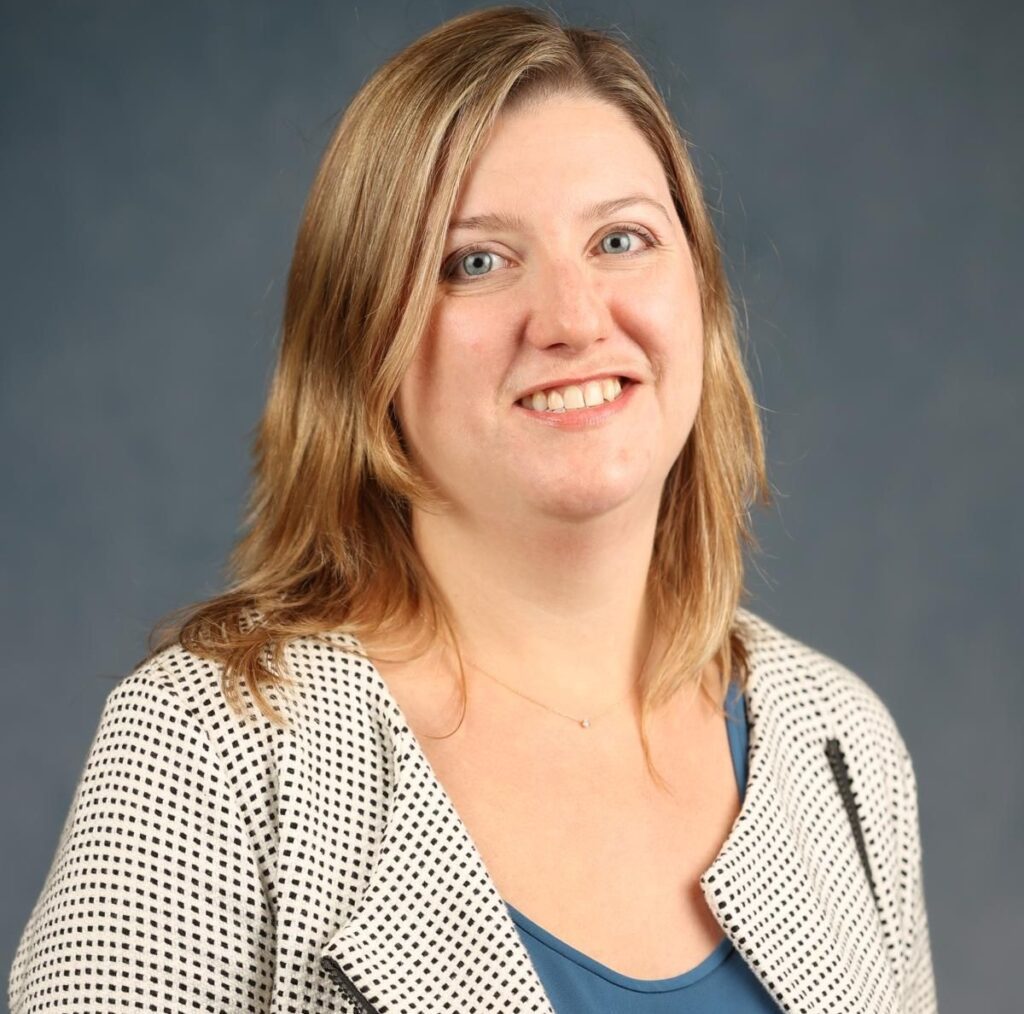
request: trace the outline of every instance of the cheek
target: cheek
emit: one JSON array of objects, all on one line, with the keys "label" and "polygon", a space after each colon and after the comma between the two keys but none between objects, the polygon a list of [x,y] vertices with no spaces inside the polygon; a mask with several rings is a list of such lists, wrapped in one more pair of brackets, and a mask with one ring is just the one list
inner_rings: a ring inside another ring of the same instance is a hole
[{"label": "cheek", "polygon": [[692,373],[701,366],[703,351],[703,326],[699,295],[691,281],[675,273],[670,277],[653,277],[640,286],[632,286],[617,299],[615,313],[624,330],[642,344],[657,377],[667,374]]},{"label": "cheek", "polygon": [[476,383],[492,382],[498,350],[503,347],[502,322],[508,315],[488,300],[455,298],[440,305],[432,317],[430,330],[421,344],[420,386],[425,391],[429,391],[432,399],[451,399]]},{"label": "cheek", "polygon": [[484,312],[471,304],[481,301],[455,301],[437,307],[432,315],[428,329],[416,349],[396,394],[396,411],[408,441],[418,447],[441,445],[446,446],[480,421],[472,422],[467,416],[479,408],[479,399],[471,395],[495,384],[488,370],[493,368],[495,350],[500,344],[495,329],[496,314]]}]

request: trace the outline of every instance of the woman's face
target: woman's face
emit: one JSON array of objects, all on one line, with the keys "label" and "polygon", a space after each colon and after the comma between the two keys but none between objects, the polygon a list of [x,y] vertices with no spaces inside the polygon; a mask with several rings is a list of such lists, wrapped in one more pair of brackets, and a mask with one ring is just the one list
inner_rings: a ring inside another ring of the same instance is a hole
[{"label": "woman's face", "polygon": [[[623,508],[657,512],[662,486],[693,425],[702,386],[702,319],[694,263],[659,160],[641,134],[618,108],[594,98],[561,96],[503,115],[464,179],[446,243],[444,267],[431,320],[398,393],[396,409],[413,458],[466,519],[528,521],[543,516],[579,521]],[[523,396],[554,389],[559,393],[524,408]],[[601,379],[630,378],[617,398],[614,389]]]}]

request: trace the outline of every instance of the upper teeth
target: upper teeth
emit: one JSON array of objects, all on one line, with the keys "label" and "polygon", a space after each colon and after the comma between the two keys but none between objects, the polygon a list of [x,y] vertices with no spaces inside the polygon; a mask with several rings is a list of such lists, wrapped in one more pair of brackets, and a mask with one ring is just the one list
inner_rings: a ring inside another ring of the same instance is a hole
[{"label": "upper teeth", "polygon": [[622,386],[619,378],[606,378],[599,381],[589,381],[581,385],[570,385],[564,388],[556,388],[534,393],[523,398],[520,403],[525,407],[538,411],[547,411],[560,412],[598,405],[606,401],[613,401],[621,394]]}]

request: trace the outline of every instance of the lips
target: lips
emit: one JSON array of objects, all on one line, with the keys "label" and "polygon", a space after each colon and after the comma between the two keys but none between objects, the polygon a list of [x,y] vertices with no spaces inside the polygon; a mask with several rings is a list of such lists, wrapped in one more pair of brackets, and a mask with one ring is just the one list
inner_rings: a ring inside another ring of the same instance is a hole
[{"label": "lips", "polygon": [[626,381],[618,396],[610,401],[603,401],[599,404],[569,409],[534,409],[530,405],[531,398],[526,398],[527,405],[520,401],[514,406],[517,411],[523,413],[523,418],[531,420],[531,424],[540,424],[558,430],[581,431],[603,426],[620,413],[633,401],[637,388],[643,385],[637,382]]},{"label": "lips", "polygon": [[522,391],[515,399],[517,402],[532,395],[537,392],[544,392],[554,389],[560,390],[570,386],[582,386],[588,382],[617,378],[622,382],[624,388],[628,383],[639,382],[639,378],[634,372],[618,370],[608,370],[588,374],[545,381]]}]

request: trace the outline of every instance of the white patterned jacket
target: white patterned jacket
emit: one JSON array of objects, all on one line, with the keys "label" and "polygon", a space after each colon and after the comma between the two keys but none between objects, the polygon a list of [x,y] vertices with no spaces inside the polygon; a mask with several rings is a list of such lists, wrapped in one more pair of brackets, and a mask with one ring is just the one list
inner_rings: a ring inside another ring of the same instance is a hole
[{"label": "white patterned jacket", "polygon": [[[173,645],[121,680],[108,697],[41,894],[23,931],[8,981],[11,1012],[372,1012],[402,1014],[553,1011],[526,950],[478,851],[384,681],[370,663],[350,652],[354,638],[336,633],[291,641],[285,657],[297,688],[268,695],[293,726],[284,731],[262,717],[241,721],[223,700],[216,666]],[[921,870],[915,777],[904,742],[882,701],[859,677],[743,608],[735,614],[750,652],[748,785],[740,814],[700,886],[723,930],[784,1011],[925,1014],[936,1006]]]}]

